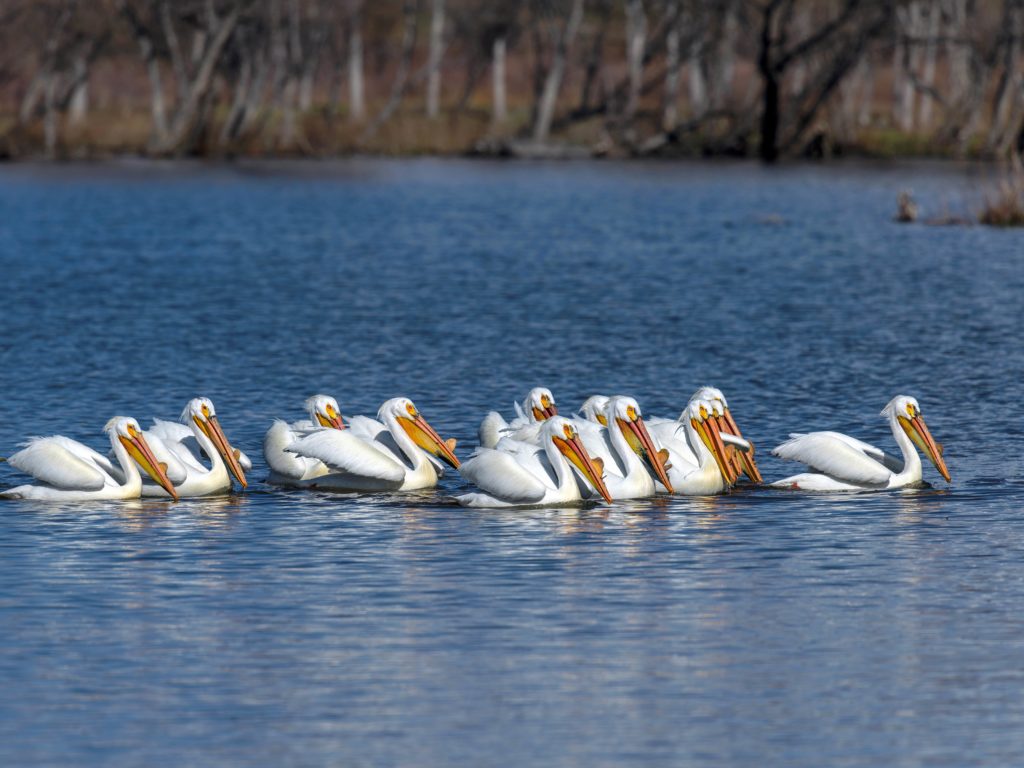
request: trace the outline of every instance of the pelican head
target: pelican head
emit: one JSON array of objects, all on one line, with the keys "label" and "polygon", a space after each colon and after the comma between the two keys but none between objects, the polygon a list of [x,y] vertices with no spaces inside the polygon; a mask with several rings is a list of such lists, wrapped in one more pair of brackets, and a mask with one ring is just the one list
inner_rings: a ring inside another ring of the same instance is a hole
[{"label": "pelican head", "polygon": [[611,502],[612,498],[603,479],[603,467],[599,459],[591,459],[574,425],[568,419],[556,415],[549,418],[545,421],[541,434],[544,439],[551,440],[559,452],[575,466],[606,501]]},{"label": "pelican head", "polygon": [[437,457],[454,468],[458,468],[460,463],[454,452],[456,442],[454,438],[443,440],[424,418],[410,399],[403,397],[387,400],[379,410],[378,417],[385,422],[389,416],[397,421],[416,444],[425,451]]},{"label": "pelican head", "polygon": [[951,482],[951,477],[942,454],[942,448],[936,443],[924,421],[918,401],[914,397],[903,395],[898,395],[889,402],[883,410],[880,415],[890,419],[895,418],[899,424],[921,452],[929,458],[939,472],[947,482]]},{"label": "pelican head", "polygon": [[113,439],[117,439],[136,463],[175,500],[178,500],[178,495],[166,472],[166,466],[157,461],[144,437],[138,422],[134,418],[117,416],[108,421],[103,430]]},{"label": "pelican head", "polygon": [[692,395],[691,400],[705,400],[712,403],[719,402],[723,409],[728,409],[728,404],[721,390],[715,387],[709,386],[702,386]]},{"label": "pelican head", "polygon": [[667,474],[667,451],[656,449],[643,420],[639,404],[634,398],[626,396],[617,396],[610,399],[606,406],[605,413],[609,429],[613,425],[620,429],[630,447],[636,452],[670,494],[674,491]]},{"label": "pelican head", "polygon": [[579,411],[580,415],[587,420],[607,426],[607,418],[604,413],[609,400],[608,396],[594,395],[584,401]]},{"label": "pelican head", "polygon": [[336,399],[328,395],[318,394],[307,399],[304,404],[313,423],[325,428],[346,429]]},{"label": "pelican head", "polygon": [[[727,433],[746,440],[732,415],[725,397],[721,390],[715,387],[703,386],[691,397],[691,402],[700,400],[708,402],[712,408],[719,432]],[[745,452],[736,451],[732,446],[727,446],[727,459],[733,466],[733,474],[738,477],[741,470],[755,483],[761,483],[763,479],[754,459],[754,445],[747,440],[752,449]],[[685,418],[688,411],[684,411]]]},{"label": "pelican head", "polygon": [[535,421],[539,422],[557,415],[558,412],[554,397],[549,389],[542,387],[536,387],[530,391],[524,404],[525,406],[524,410],[530,413]]},{"label": "pelican head", "polygon": [[736,474],[726,455],[726,450],[721,438],[717,419],[714,414],[714,405],[706,400],[699,399],[690,401],[687,410],[687,419],[705,446],[713,456],[727,485],[733,484],[736,479]]},{"label": "pelican head", "polygon": [[248,485],[242,468],[237,458],[236,451],[232,448],[219,424],[212,401],[205,397],[197,397],[189,401],[182,413],[180,420],[183,424],[190,426],[194,424],[211,441],[229,469],[244,489]]}]

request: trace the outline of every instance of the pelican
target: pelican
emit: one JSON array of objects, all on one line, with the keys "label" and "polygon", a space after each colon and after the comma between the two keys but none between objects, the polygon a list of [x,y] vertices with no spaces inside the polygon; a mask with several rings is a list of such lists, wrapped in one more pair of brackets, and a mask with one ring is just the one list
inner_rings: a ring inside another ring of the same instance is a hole
[{"label": "pelican", "polygon": [[507,422],[498,412],[492,411],[484,418],[479,429],[479,437],[480,445],[487,448],[494,448],[503,435],[526,441],[536,440],[539,433],[539,424],[545,420],[556,415],[558,411],[553,394],[548,388],[536,387],[529,392],[522,404],[514,403],[517,415],[511,422]]},{"label": "pelican", "polygon": [[[182,412],[179,423],[156,420],[145,435],[155,445],[160,445],[167,453],[168,472],[174,480],[177,494],[182,497],[206,496],[231,491],[233,474],[243,488],[247,486],[243,465],[252,463],[242,453],[230,445],[219,423],[212,401],[204,396],[189,401]],[[143,483],[142,496],[164,496],[167,492],[158,485]],[[209,458],[209,469],[202,462],[204,456]]]},{"label": "pelican", "polygon": [[593,395],[583,402],[578,412],[580,417],[584,419],[598,424],[602,426],[607,426],[607,419],[604,413],[609,400],[608,396],[598,395]]},{"label": "pelican", "polygon": [[455,439],[443,440],[418,411],[412,401],[403,396],[385,401],[378,413],[379,421],[359,416],[353,417],[347,429],[319,429],[296,439],[285,449],[298,457],[322,462],[329,470],[328,474],[292,483],[320,489],[351,491],[417,490],[436,486],[441,470],[438,459],[457,469],[460,463],[454,453]]},{"label": "pelican", "polygon": [[[720,389],[704,385],[696,391],[676,421],[654,417],[648,421],[649,428],[656,440],[672,439],[677,432],[680,424],[685,424],[689,419],[690,404],[696,401],[704,401],[710,408],[711,417],[715,419],[718,432],[722,438],[725,448],[726,461],[733,467],[731,474],[737,477],[741,471],[754,483],[761,483],[763,479],[754,460],[754,445],[744,438],[729,409],[728,403]],[[688,452],[684,444],[680,448],[683,458],[692,465],[698,464],[696,455]],[[732,441],[729,436],[735,436],[739,441]]]},{"label": "pelican", "polygon": [[642,417],[640,406],[634,398],[625,396],[608,398],[603,412],[605,427],[601,427],[588,419],[574,422],[590,454],[602,460],[607,486],[614,499],[626,499],[652,496],[657,492],[655,477],[670,494],[674,490],[666,468],[667,453],[655,446]]},{"label": "pelican", "polygon": [[951,478],[940,449],[932,437],[924,421],[918,401],[911,396],[899,395],[887,404],[880,415],[888,420],[895,439],[903,454],[902,461],[871,445],[841,433],[825,431],[791,435],[791,439],[772,450],[772,454],[783,459],[801,462],[817,472],[800,474],[772,483],[773,487],[813,491],[843,491],[892,489],[918,485],[922,482],[922,464],[915,446],[928,456],[944,479],[950,483]]},{"label": "pelican", "polygon": [[562,505],[581,501],[581,494],[573,470],[574,466],[607,502],[613,499],[602,478],[602,468],[600,462],[590,457],[574,424],[564,417],[552,416],[545,420],[540,431],[540,447],[504,437],[496,449],[481,447],[460,468],[460,473],[485,492],[460,495],[456,499],[461,506],[485,508]]},{"label": "pelican", "polygon": [[330,468],[318,459],[298,455],[286,449],[298,439],[319,429],[332,429],[341,430],[346,428],[339,409],[336,399],[327,395],[319,394],[307,399],[304,404],[310,419],[297,421],[290,424],[282,420],[276,420],[266,434],[263,444],[264,457],[270,469],[269,483],[281,485],[300,485],[304,482],[330,473]]},{"label": "pelican", "polygon": [[699,398],[691,400],[683,414],[682,422],[676,422],[674,434],[661,429],[658,443],[669,453],[668,473],[673,485],[675,493],[685,495],[713,495],[725,491],[735,482],[736,476],[727,456],[724,439],[728,437],[730,444],[742,450],[749,450],[749,445],[744,439],[721,433],[714,403]]},{"label": "pelican", "polygon": [[85,445],[63,436],[32,438],[23,449],[9,458],[8,463],[39,481],[40,485],[23,485],[0,493],[2,497],[60,501],[77,501],[139,498],[142,490],[142,480],[136,462],[176,501],[178,497],[163,465],[155,458],[136,419],[118,416],[111,419],[103,429],[109,436],[112,449],[120,468],[115,467],[109,459]]}]

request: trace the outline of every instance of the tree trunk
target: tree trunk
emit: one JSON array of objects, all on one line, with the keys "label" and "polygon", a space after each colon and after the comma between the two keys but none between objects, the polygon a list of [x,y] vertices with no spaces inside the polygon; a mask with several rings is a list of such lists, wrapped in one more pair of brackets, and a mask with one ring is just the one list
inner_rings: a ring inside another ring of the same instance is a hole
[{"label": "tree trunk", "polygon": [[363,50],[361,28],[361,14],[357,13],[350,19],[348,49],[349,114],[352,121],[360,121],[364,119],[365,115],[363,68]]},{"label": "tree trunk", "polygon": [[388,101],[378,115],[364,130],[358,143],[364,143],[372,137],[377,131],[390,117],[400,104],[404,96],[408,85],[410,68],[414,52],[417,30],[418,0],[405,0],[403,7],[403,26],[402,51]]},{"label": "tree trunk", "polygon": [[183,146],[188,136],[195,134],[197,116],[212,83],[216,65],[227,43],[235,29],[239,18],[240,6],[235,6],[229,14],[222,20],[200,60],[196,74],[189,86],[188,91],[179,102],[173,119],[164,137],[153,146],[153,151],[159,154],[177,152],[188,148]]},{"label": "tree trunk", "polygon": [[88,75],[89,71],[88,62],[84,55],[80,54],[74,59],[72,76],[73,80],[69,106],[69,119],[71,125],[78,126],[83,123],[87,115],[89,103],[88,94]]},{"label": "tree trunk", "polygon": [[564,76],[568,52],[578,32],[583,16],[583,0],[573,0],[569,17],[559,38],[550,68],[545,79],[539,102],[533,134],[534,141],[540,143],[545,142],[548,138],[558,96]]},{"label": "tree trunk", "polygon": [[940,28],[941,11],[938,0],[932,0],[928,9],[927,39],[924,55],[924,62],[922,74],[922,85],[926,88],[922,96],[920,114],[920,126],[925,131],[929,131],[931,123],[933,103],[933,98],[929,92],[935,85],[938,39]]},{"label": "tree trunk", "polygon": [[[915,126],[916,97],[917,93],[913,80],[919,69],[921,54],[920,46],[904,41],[903,46],[903,66],[905,70],[905,75],[903,79],[899,122],[902,130],[909,133],[914,130]],[[921,11],[920,0],[912,0],[907,7],[905,13],[898,13],[903,22],[901,26],[904,36],[914,39],[920,34],[921,26]]]},{"label": "tree trunk", "polygon": [[760,36],[760,47],[758,59],[758,71],[763,83],[762,108],[760,127],[760,142],[759,153],[762,160],[767,163],[774,163],[778,158],[779,108],[779,85],[772,55],[773,18],[774,10],[773,5],[767,5],[762,12],[762,26]]},{"label": "tree trunk", "polygon": [[580,93],[578,111],[585,114],[589,109],[593,88],[602,64],[605,38],[611,17],[611,0],[601,0],[597,4],[598,27],[593,37],[587,57]]},{"label": "tree trunk", "polygon": [[[736,1],[732,1],[727,4],[722,35],[717,47],[717,53],[714,71],[712,100],[710,106],[716,109],[722,108],[727,102],[732,91],[735,68],[737,41],[739,34],[739,24]],[[706,94],[703,99],[704,106],[701,111],[701,115],[708,105],[708,99]],[[700,51],[702,63],[704,58],[704,49]],[[700,73],[703,82],[703,69]]]},{"label": "tree trunk", "polygon": [[688,76],[690,115],[692,119],[698,120],[705,114],[708,104],[706,82],[703,67],[703,42],[698,38],[691,43],[689,51],[688,66]]},{"label": "tree trunk", "polygon": [[643,7],[642,0],[626,0],[627,58],[629,79],[628,94],[624,115],[626,122],[631,122],[638,108],[641,88],[643,83],[643,63],[646,35],[646,15]]},{"label": "tree trunk", "polygon": [[426,106],[427,116],[432,119],[438,117],[440,106],[441,64],[445,16],[444,0],[433,0],[429,42],[427,102]]},{"label": "tree trunk", "polygon": [[44,102],[44,136],[45,156],[51,160],[56,156],[57,128],[56,91],[58,80],[58,74],[50,70],[46,84]]},{"label": "tree trunk", "polygon": [[503,125],[507,119],[506,86],[506,39],[503,35],[494,39],[492,50],[493,64],[492,68],[493,86],[493,121],[495,125]]},{"label": "tree trunk", "polygon": [[665,89],[662,124],[664,131],[673,131],[678,123],[678,112],[677,108],[680,64],[680,43],[678,11],[678,0],[671,0],[667,11],[668,21],[668,29],[666,35],[666,58]]}]

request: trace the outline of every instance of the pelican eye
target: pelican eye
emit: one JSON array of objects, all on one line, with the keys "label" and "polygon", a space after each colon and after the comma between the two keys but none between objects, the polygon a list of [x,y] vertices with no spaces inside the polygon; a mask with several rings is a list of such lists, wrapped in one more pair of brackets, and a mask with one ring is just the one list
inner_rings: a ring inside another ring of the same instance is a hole
[{"label": "pelican eye", "polygon": [[202,415],[206,418],[210,417],[211,413],[210,409],[208,405],[204,403],[201,408]]},{"label": "pelican eye", "polygon": [[406,404],[406,409],[410,416],[415,418],[418,414],[416,408],[411,402]]},{"label": "pelican eye", "polygon": [[546,409],[551,406],[552,402],[551,398],[546,395],[542,395],[540,399],[541,406]]},{"label": "pelican eye", "polygon": [[630,421],[636,421],[639,416],[636,408],[632,406],[628,406],[626,410],[627,416]]},{"label": "pelican eye", "polygon": [[906,408],[907,412],[910,417],[915,417],[915,407],[913,403],[908,403]]},{"label": "pelican eye", "polygon": [[699,412],[701,420],[705,420],[708,416],[708,412],[705,406],[701,405],[699,408]]},{"label": "pelican eye", "polygon": [[576,435],[574,428],[571,425],[567,424],[563,428],[563,433],[567,439],[574,439]]}]

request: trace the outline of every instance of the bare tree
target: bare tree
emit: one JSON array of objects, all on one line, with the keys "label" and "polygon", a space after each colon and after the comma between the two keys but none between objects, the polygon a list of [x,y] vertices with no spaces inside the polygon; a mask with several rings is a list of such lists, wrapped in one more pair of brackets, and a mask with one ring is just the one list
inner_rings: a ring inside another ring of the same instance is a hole
[{"label": "bare tree", "polygon": [[429,118],[434,118],[438,116],[440,107],[441,63],[444,41],[445,11],[444,0],[433,0],[429,41],[427,101],[426,111]]},{"label": "bare tree", "polygon": [[569,51],[578,32],[583,18],[584,4],[583,0],[572,0],[568,14],[556,33],[556,41],[550,65],[547,70],[537,107],[533,131],[534,142],[544,142],[548,139],[558,97],[564,77]]}]

